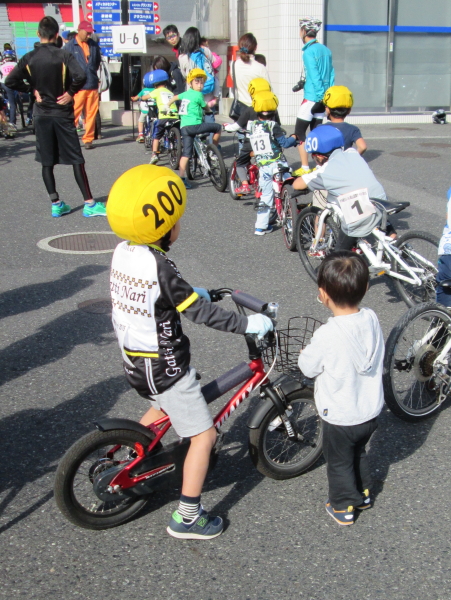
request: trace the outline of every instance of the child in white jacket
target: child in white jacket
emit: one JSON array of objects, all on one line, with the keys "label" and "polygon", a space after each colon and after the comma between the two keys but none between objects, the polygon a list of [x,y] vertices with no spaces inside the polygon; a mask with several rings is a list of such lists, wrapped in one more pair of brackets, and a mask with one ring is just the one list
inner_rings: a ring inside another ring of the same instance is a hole
[{"label": "child in white jacket", "polygon": [[348,251],[340,251],[331,254],[324,259],[318,274],[319,300],[334,313],[326,324],[320,327],[313,336],[311,342],[300,354],[299,367],[307,377],[316,377],[315,388],[315,400],[318,412],[323,422],[323,453],[326,461],[329,487],[329,499],[326,504],[326,510],[341,526],[354,524],[354,511],[372,507],[370,469],[365,447],[377,426],[376,418],[382,410],[384,400],[382,381],[384,342],[381,328],[376,315],[372,310],[358,307],[368,288],[369,274],[367,265],[359,255]]}]

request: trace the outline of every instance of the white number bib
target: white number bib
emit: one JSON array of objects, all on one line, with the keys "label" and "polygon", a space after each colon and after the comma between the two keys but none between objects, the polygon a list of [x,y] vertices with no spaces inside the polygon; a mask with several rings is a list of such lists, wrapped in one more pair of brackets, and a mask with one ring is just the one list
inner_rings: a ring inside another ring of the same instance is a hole
[{"label": "white number bib", "polygon": [[182,98],[181,103],[179,110],[179,115],[187,116],[188,114],[188,106],[190,102],[190,100],[188,99],[183,99]]},{"label": "white number bib", "polygon": [[337,199],[343,214],[344,220],[346,224],[350,225],[370,216],[377,212],[374,206],[370,201],[367,188],[364,188],[340,195]]},{"label": "white number bib", "polygon": [[250,136],[250,140],[253,151],[255,155],[266,154],[271,154],[272,152],[270,137],[268,133],[262,132],[264,133],[255,133]]}]

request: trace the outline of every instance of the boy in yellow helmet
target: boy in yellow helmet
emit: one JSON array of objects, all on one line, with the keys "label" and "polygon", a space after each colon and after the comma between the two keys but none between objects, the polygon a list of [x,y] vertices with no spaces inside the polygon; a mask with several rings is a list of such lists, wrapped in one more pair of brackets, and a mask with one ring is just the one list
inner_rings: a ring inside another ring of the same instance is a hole
[{"label": "boy in yellow helmet", "polygon": [[184,463],[182,492],[178,508],[173,514],[167,530],[171,536],[184,539],[210,539],[223,533],[222,518],[209,516],[200,503],[201,492],[209,464],[211,451],[216,441],[216,431],[194,369],[190,364],[190,345],[188,337],[183,334],[180,318],[182,313],[194,323],[206,325],[224,332],[265,334],[272,329],[272,320],[262,315],[242,316],[211,303],[207,289],[192,287],[183,279],[175,264],[165,254],[178,237],[180,229],[180,220],[186,208],[186,189],[180,178],[168,168],[151,165],[142,165],[125,172],[112,186],[107,205],[107,218],[112,229],[118,236],[127,240],[118,245],[113,254],[110,281],[113,310],[112,314],[113,324],[122,354],[125,374],[131,386],[152,405],[139,422],[148,425],[168,414],[177,435],[192,440]]},{"label": "boy in yellow helmet", "polygon": [[179,173],[187,189],[192,188],[186,177],[186,169],[193,152],[194,138],[197,134],[204,133],[213,133],[213,144],[218,145],[220,137],[221,125],[217,123],[203,123],[203,111],[208,105],[205,100],[202,92],[207,76],[203,69],[195,68],[188,73],[187,82],[189,89],[173,98],[171,102],[181,101],[179,112],[181,119],[181,130],[183,146],[183,150],[179,168]]},{"label": "boy in yellow helmet", "polygon": [[359,128],[345,121],[346,116],[350,114],[353,104],[353,93],[345,86],[332,86],[326,90],[323,100],[326,110],[326,115],[329,121],[324,125],[330,125],[336,127],[342,134],[345,142],[344,151],[351,147],[355,144],[357,150],[361,156],[367,150],[367,144],[363,138]]}]

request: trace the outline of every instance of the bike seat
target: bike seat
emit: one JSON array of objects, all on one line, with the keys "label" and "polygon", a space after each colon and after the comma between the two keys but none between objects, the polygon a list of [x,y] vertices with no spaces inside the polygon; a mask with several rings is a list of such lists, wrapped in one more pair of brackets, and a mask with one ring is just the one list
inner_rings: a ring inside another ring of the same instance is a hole
[{"label": "bike seat", "polygon": [[198,139],[202,140],[206,140],[209,137],[210,133],[202,133],[197,135]]},{"label": "bike seat", "polygon": [[395,214],[400,212],[406,208],[410,206],[410,202],[391,202],[383,200],[377,199],[369,199],[383,206],[388,214]]},{"label": "bike seat", "polygon": [[448,279],[441,281],[437,284],[440,285],[441,287],[450,288],[451,288],[451,279]]}]

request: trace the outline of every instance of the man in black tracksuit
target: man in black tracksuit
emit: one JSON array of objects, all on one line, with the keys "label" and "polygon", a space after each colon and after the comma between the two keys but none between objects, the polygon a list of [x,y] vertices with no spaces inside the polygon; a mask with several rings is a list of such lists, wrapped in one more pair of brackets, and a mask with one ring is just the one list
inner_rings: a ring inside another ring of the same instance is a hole
[{"label": "man in black tracksuit", "polygon": [[73,165],[74,175],[85,202],[83,214],[90,211],[95,204],[90,190],[83,157],[74,123],[73,95],[85,85],[86,75],[73,56],[60,50],[56,45],[58,33],[58,23],[51,17],[45,17],[39,22],[38,31],[40,42],[37,48],[23,56],[6,80],[6,86],[22,92],[34,93],[36,97],[33,114],[36,137],[36,160],[42,164],[42,176],[52,204],[52,217],[59,217],[70,212],[70,207],[60,200],[55,186],[54,165],[59,164]]}]

